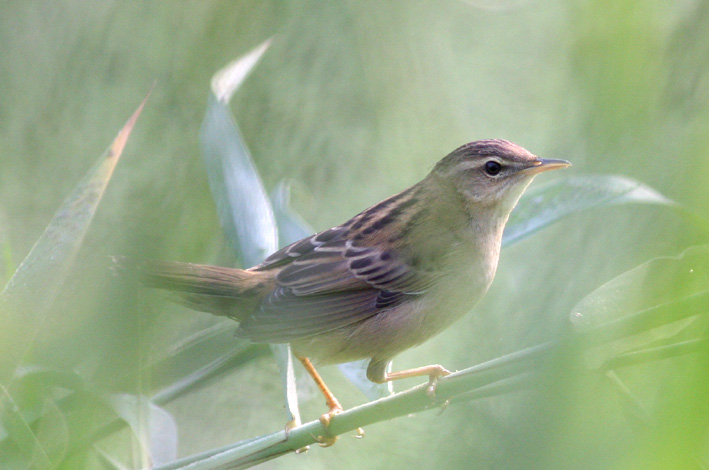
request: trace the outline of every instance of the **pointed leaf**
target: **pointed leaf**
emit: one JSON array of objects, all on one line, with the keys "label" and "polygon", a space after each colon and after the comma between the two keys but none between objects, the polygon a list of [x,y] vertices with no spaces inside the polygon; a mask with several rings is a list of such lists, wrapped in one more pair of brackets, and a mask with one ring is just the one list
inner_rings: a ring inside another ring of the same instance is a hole
[{"label": "pointed leaf", "polygon": [[[672,307],[673,303],[695,298],[709,293],[709,246],[697,246],[688,249],[679,256],[657,258],[642,264],[631,270],[624,273],[608,282],[584,298],[572,309],[571,320],[577,330],[584,331],[630,319],[638,313],[665,306]],[[676,317],[664,313],[661,322],[649,317],[645,320],[635,322],[627,334],[634,335],[615,342],[614,347],[604,346],[601,351],[594,351],[593,361],[603,361],[641,346],[646,347],[656,341],[674,336],[694,321],[692,316],[701,312],[683,311]]]},{"label": "pointed leaf", "polygon": [[676,204],[648,186],[628,178],[612,175],[592,175],[557,179],[544,185],[536,186],[527,191],[511,215],[505,229],[503,237],[503,246],[511,245],[527,237],[537,231],[571,214],[594,208],[631,203],[639,203],[669,205]]},{"label": "pointed leaf", "polygon": [[271,44],[271,40],[269,39],[245,55],[232,62],[218,72],[212,77],[211,86],[213,95],[222,103],[228,103],[235,92],[254,68]]},{"label": "pointed leaf", "polygon": [[290,345],[286,344],[274,344],[270,346],[277,363],[280,372],[282,384],[285,394],[285,406],[287,422],[286,427],[288,429],[298,426],[302,423],[298,405],[297,386],[293,363],[293,356],[290,349]]},{"label": "pointed leaf", "polygon": [[74,261],[94,214],[135,123],[147,100],[147,96],[125,125],[107,151],[103,154],[85,177],[65,200],[41,236],[0,294],[0,315],[3,327],[0,334],[0,382],[4,382],[21,361],[45,319],[47,311],[63,283]]},{"label": "pointed leaf", "polygon": [[244,265],[249,266],[256,264],[276,250],[278,244],[276,227],[272,208],[260,178],[237,126],[227,105],[228,99],[265,50],[266,45],[262,45],[259,49],[234,62],[216,74],[212,84],[213,92],[209,97],[206,113],[200,133],[200,142],[208,174],[210,186],[216,203],[221,224],[229,240],[239,251]]},{"label": "pointed leaf", "polygon": [[[237,248],[243,263],[248,266],[255,265],[278,248],[278,233],[273,209],[252,159],[228,107],[228,101],[268,47],[268,41],[250,53],[228,65],[213,77],[212,90],[201,132],[200,139],[214,199],[218,207],[220,222],[232,245]],[[288,426],[295,426],[300,423],[295,376],[293,370],[293,358],[288,345],[272,345],[272,349],[280,370],[285,393],[285,404]]]}]

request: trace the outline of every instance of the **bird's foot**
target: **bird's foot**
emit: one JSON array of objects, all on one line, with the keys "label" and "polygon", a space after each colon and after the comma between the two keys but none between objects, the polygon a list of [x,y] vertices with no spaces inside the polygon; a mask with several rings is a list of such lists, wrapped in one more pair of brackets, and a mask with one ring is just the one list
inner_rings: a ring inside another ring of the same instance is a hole
[{"label": "bird's foot", "polygon": [[343,411],[342,407],[341,407],[338,402],[337,406],[331,407],[329,411],[320,416],[319,420],[322,425],[325,429],[329,435],[321,436],[317,436],[316,440],[321,447],[329,447],[335,444],[338,440],[338,436],[330,434],[329,428],[332,420],[335,416]]},{"label": "bird's foot", "polygon": [[[320,416],[319,420],[328,433],[331,422],[334,417],[335,416],[343,411],[342,407],[333,407],[326,413]],[[316,442],[322,447],[329,447],[337,443],[338,437],[331,434],[323,436],[321,435],[315,438]],[[362,439],[365,435],[365,431],[361,428],[357,428],[355,438]]]},{"label": "bird's foot", "polygon": [[439,378],[446,376],[452,373],[446,369],[442,366],[438,365],[433,366],[428,366],[432,368],[431,369],[429,375],[429,380],[428,385],[426,389],[426,393],[431,399],[435,401],[437,395],[435,394]]}]

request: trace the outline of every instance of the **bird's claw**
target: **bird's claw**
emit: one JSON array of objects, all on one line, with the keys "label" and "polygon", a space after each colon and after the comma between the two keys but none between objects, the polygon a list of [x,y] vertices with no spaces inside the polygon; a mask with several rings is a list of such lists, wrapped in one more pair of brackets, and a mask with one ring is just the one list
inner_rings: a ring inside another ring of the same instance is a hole
[{"label": "bird's claw", "polygon": [[433,373],[429,376],[429,380],[428,385],[426,389],[426,393],[429,398],[435,402],[436,396],[435,394],[439,378],[446,376],[451,374],[451,372],[441,366],[440,365],[440,369],[438,369]]},{"label": "bird's claw", "polygon": [[[319,420],[325,430],[329,432],[329,428],[333,417],[343,411],[341,407],[333,407],[326,413],[320,416]],[[317,436],[315,439],[321,447],[329,447],[335,444],[338,439],[338,436],[334,436],[330,434],[325,436]]]},{"label": "bird's claw", "polygon": [[[319,420],[326,431],[329,431],[329,427],[334,417],[335,416],[343,411],[342,408],[333,408],[328,412],[320,416]],[[335,444],[339,437],[335,435],[320,435],[314,438],[321,447],[329,447]],[[355,438],[361,439],[365,436],[365,432],[360,426],[356,431]]]},{"label": "bird's claw", "polygon": [[339,436],[324,436],[320,435],[316,437],[315,438],[316,443],[317,442],[319,446],[324,447],[329,447],[335,444],[339,438],[337,437]]},{"label": "bird's claw", "polygon": [[320,423],[328,430],[332,420],[335,416],[343,411],[341,407],[332,407],[328,412],[321,415],[319,419]]}]

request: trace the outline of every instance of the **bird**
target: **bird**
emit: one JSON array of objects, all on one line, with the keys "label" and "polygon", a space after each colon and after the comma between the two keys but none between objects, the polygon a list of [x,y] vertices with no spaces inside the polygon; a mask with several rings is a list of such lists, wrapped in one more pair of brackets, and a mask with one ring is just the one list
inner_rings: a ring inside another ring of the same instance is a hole
[{"label": "bird", "polygon": [[169,290],[176,294],[176,300],[191,308],[239,321],[236,335],[256,343],[287,343],[323,393],[329,410],[319,418],[325,429],[343,409],[314,366],[369,359],[366,375],[372,382],[381,383],[409,377],[428,376],[430,392],[439,378],[451,373],[443,366],[435,364],[394,372],[388,371],[392,358],[441,332],[466,313],[484,296],[493,281],[499,260],[503,231],[509,215],[536,174],[570,166],[569,161],[539,158],[521,146],[501,139],[475,141],[462,145],[441,159],[422,181],[362,211],[344,223],[292,243],[267,257],[262,263],[246,269],[164,261],[144,261],[137,269],[144,284],[150,287]]}]

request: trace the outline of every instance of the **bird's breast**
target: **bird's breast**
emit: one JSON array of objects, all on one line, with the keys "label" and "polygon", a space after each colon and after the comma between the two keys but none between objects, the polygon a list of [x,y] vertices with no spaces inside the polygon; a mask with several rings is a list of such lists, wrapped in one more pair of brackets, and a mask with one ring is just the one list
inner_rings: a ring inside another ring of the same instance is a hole
[{"label": "bird's breast", "polygon": [[356,323],[312,337],[294,342],[292,347],[296,353],[308,356],[322,363],[340,363],[365,358],[388,359],[405,350],[420,344],[445,329],[470,310],[484,295],[492,281],[497,264],[497,256],[471,256],[469,251],[465,256],[451,257],[442,274],[426,291],[395,307],[381,311],[371,317]]}]

